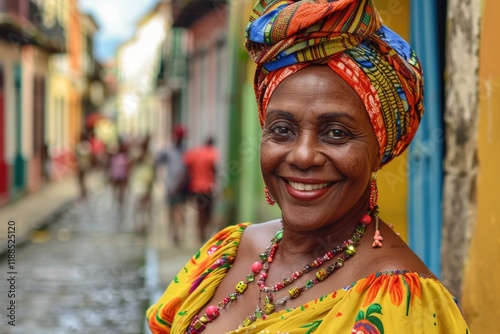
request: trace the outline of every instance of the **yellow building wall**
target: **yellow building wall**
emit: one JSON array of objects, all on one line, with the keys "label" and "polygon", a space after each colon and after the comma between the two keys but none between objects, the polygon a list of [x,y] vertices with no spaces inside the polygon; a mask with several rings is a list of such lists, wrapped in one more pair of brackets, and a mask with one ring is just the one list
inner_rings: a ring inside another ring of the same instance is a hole
[{"label": "yellow building wall", "polygon": [[77,143],[80,139],[80,135],[83,127],[82,124],[82,114],[81,101],[80,94],[75,87],[69,87],[70,95],[68,100],[69,108],[68,112],[69,122],[69,133],[68,144],[71,149],[75,148]]},{"label": "yellow building wall", "polygon": [[500,3],[496,0],[483,0],[483,8],[481,28],[479,81],[480,87],[478,134],[478,153],[479,167],[477,183],[477,221],[470,248],[469,258],[465,266],[464,279],[461,304],[463,311],[472,333],[499,333],[498,320],[500,316],[500,267],[496,264],[500,263],[500,238],[498,233],[500,225],[500,207],[498,200],[500,161],[500,115],[499,111],[500,105],[500,49],[498,42],[498,32],[500,28],[500,22],[497,15],[500,11]]},{"label": "yellow building wall", "polygon": [[[394,225],[394,229],[399,232],[404,240],[407,240],[407,193],[408,189],[407,162],[407,152],[395,159],[378,172],[378,185],[379,193],[378,202],[380,210],[380,217],[385,221]],[[410,12],[410,5],[409,0],[393,1],[395,0],[375,0],[374,3],[379,13],[385,24],[409,42]]]},{"label": "yellow building wall", "polygon": [[70,150],[74,148],[79,140],[83,128],[82,119],[83,121],[82,98],[82,66],[81,62],[82,56],[82,42],[83,36],[81,14],[78,8],[77,0],[69,0],[68,7],[64,10],[68,19],[66,22],[67,46],[67,54],[68,70],[71,74],[72,80],[68,80],[68,89],[70,94],[68,99],[69,109],[69,143]]}]

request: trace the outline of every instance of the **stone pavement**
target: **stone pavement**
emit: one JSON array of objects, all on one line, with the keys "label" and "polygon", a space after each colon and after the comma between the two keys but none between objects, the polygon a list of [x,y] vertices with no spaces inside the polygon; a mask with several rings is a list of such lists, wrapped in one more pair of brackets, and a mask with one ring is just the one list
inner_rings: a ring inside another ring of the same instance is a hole
[{"label": "stone pavement", "polygon": [[[154,188],[154,201],[155,211],[154,218],[146,232],[145,263],[145,288],[149,296],[149,304],[156,302],[169,283],[201,245],[196,241],[195,218],[195,212],[191,204],[186,206],[186,217],[187,223],[184,242],[181,247],[176,247],[171,240],[168,229],[168,210],[165,205],[162,185],[160,181]],[[0,257],[7,252],[7,245],[8,226],[10,221],[15,221],[16,248],[20,246],[25,242],[36,236],[36,232],[52,222],[70,208],[73,203],[78,199],[78,186],[75,176],[68,176],[67,178],[44,185],[40,190],[27,195],[13,203],[0,207]],[[92,173],[88,179],[88,188],[105,187],[103,176],[99,173]],[[145,323],[144,333],[150,333]]]},{"label": "stone pavement", "polygon": [[[175,246],[169,234],[168,223],[168,210],[163,201],[163,191],[161,185],[155,187],[155,207],[159,209],[154,220],[152,225],[148,228],[146,237],[145,264],[146,262],[145,287],[149,291],[150,300],[150,304],[156,302],[175,275],[179,272],[188,260],[194,255],[201,245],[196,241],[195,214],[194,207],[188,203],[186,206],[186,227],[184,235],[184,240],[180,247]],[[150,333],[146,327],[144,333]]]},{"label": "stone pavement", "polygon": [[14,202],[0,207],[0,255],[6,252],[7,246],[8,225],[12,225],[11,221],[15,222],[15,236],[16,246],[20,245],[31,238],[33,232],[41,228],[62,213],[78,196],[78,186],[75,177],[68,176],[61,180],[54,181],[43,186],[40,190],[26,195]]},{"label": "stone pavement", "polygon": [[[111,187],[96,187],[89,189],[89,197],[84,201],[77,201],[49,224],[34,233],[32,239],[16,249],[15,261],[8,266],[13,273],[2,272],[3,278],[0,282],[0,303],[5,312],[10,307],[8,316],[3,316],[0,322],[0,333],[5,334],[32,333],[41,334],[99,334],[103,333],[132,334],[143,333],[145,314],[145,310],[149,302],[149,297],[144,288],[144,258],[145,240],[144,235],[135,231],[132,219],[125,216],[115,200]],[[8,267],[4,258],[2,268]]]}]

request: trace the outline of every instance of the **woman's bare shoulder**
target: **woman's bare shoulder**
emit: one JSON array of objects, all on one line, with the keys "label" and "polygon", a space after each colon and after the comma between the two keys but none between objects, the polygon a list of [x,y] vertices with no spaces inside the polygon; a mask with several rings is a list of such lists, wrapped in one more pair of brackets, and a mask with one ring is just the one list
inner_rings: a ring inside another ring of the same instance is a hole
[{"label": "woman's bare shoulder", "polygon": [[369,248],[365,248],[365,254],[364,259],[365,267],[367,272],[380,272],[402,270],[412,271],[423,275],[427,277],[434,277],[434,275],[419,257],[395,231],[383,222],[380,226],[380,233],[384,239],[382,242],[383,247],[374,248],[369,245]]},{"label": "woman's bare shoulder", "polygon": [[245,251],[262,252],[268,247],[272,239],[276,233],[281,227],[281,222],[280,218],[275,220],[265,222],[252,224],[247,227],[244,232],[241,240],[239,248]]}]

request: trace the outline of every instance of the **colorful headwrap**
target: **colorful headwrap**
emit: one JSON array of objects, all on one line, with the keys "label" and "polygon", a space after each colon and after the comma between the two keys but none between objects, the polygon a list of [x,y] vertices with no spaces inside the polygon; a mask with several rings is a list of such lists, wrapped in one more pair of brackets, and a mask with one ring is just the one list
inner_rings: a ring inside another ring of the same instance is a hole
[{"label": "colorful headwrap", "polygon": [[261,125],[263,125],[268,102],[275,88],[288,76],[311,64],[326,64],[346,81],[356,92],[364,104],[377,137],[382,157],[381,166],[385,164],[403,152],[414,137],[423,114],[423,75],[421,66],[415,53],[406,41],[384,25],[371,0],[304,0],[300,1],[286,0],[261,0],[256,3],[247,28],[245,45],[250,56],[257,64],[254,82],[254,88],[257,100]]}]

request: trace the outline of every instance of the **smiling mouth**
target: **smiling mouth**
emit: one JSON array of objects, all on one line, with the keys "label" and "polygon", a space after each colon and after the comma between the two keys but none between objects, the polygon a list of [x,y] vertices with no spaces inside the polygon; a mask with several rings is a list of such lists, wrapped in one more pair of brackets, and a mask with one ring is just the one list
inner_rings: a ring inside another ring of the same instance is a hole
[{"label": "smiling mouth", "polygon": [[294,182],[288,181],[289,184],[293,189],[301,191],[311,191],[321,189],[327,187],[330,183],[311,184],[307,184]]}]

